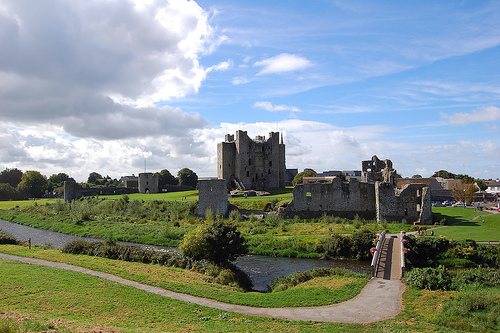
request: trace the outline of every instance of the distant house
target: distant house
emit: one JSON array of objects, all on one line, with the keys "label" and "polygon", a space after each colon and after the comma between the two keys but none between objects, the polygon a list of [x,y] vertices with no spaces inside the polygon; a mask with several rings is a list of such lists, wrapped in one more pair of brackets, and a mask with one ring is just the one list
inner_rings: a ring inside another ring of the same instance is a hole
[{"label": "distant house", "polygon": [[500,182],[498,179],[495,181],[485,181],[485,182],[488,187],[486,190],[486,192],[494,195],[500,195]]},{"label": "distant house", "polygon": [[437,177],[439,178],[399,178],[397,181],[397,188],[402,188],[409,184],[425,184],[430,188],[431,198],[432,201],[440,201],[449,200],[453,199],[452,192],[452,186],[461,183],[461,180],[457,180],[453,179],[447,180]]},{"label": "distant house", "polygon": [[445,189],[440,182],[438,182],[436,178],[399,178],[397,181],[397,187],[402,189],[405,185],[410,184],[424,184],[428,186],[431,190],[440,190]]},{"label": "distant house", "polygon": [[348,179],[354,178],[358,180],[361,180],[362,175],[362,171],[360,170],[349,170],[345,171],[337,170],[331,170],[329,171],[324,171],[321,173],[319,173],[315,176],[320,177],[332,177],[341,174],[345,176],[347,181]]},{"label": "distant house", "polygon": [[119,181],[119,185],[120,187],[131,188],[138,188],[138,177],[134,175],[130,176],[125,176],[121,177]]}]

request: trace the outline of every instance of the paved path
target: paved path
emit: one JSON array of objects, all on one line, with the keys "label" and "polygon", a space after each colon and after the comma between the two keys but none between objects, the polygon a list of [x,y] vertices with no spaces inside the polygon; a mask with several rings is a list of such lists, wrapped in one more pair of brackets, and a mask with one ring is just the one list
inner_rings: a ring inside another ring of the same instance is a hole
[{"label": "paved path", "polygon": [[19,261],[31,264],[53,267],[89,274],[149,292],[175,299],[222,310],[250,315],[299,321],[314,321],[348,323],[367,323],[392,318],[402,311],[402,294],[405,288],[404,284],[398,280],[391,280],[380,278],[372,278],[358,296],[348,301],[333,305],[316,307],[284,308],[260,308],[228,304],[216,301],[188,295],[177,293],[127,280],[116,276],[62,263],[51,262],[43,260],[9,255],[0,253],[0,258]]}]

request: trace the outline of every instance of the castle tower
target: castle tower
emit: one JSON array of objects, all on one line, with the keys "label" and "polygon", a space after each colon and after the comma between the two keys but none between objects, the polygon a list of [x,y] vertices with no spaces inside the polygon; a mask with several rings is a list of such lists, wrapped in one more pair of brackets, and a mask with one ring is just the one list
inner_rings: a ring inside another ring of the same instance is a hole
[{"label": "castle tower", "polygon": [[246,131],[238,130],[235,135],[226,134],[225,141],[218,144],[217,149],[217,158],[218,156],[217,170],[219,179],[225,179],[228,188],[233,188],[261,190],[269,190],[284,187],[286,170],[285,161],[285,145],[280,140],[279,132],[270,132],[267,141],[264,136],[257,136],[255,140],[249,138]]}]

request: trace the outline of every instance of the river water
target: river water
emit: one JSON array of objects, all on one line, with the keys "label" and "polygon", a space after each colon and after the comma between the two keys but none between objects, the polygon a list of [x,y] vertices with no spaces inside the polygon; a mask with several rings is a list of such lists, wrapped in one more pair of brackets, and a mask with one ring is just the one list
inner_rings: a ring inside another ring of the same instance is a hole
[{"label": "river water", "polygon": [[[266,291],[267,287],[272,280],[278,277],[315,268],[328,267],[326,268],[338,267],[345,268],[359,272],[371,273],[369,262],[354,261],[348,260],[328,260],[271,257],[255,255],[248,255],[239,258],[234,262],[238,267],[249,275],[254,285],[254,289],[258,291]],[[0,229],[22,241],[27,241],[30,237],[33,245],[46,245],[50,243],[51,247],[58,248],[62,247],[68,242],[77,239],[83,239],[89,241],[100,241],[100,239],[90,238],[75,236],[44,230],[34,228],[0,220]],[[177,250],[174,248],[166,248],[150,246],[146,246],[163,250]]]}]

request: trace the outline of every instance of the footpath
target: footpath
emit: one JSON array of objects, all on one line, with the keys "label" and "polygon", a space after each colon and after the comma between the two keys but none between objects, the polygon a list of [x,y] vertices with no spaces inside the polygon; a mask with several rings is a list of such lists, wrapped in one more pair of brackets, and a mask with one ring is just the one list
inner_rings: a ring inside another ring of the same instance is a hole
[{"label": "footpath", "polygon": [[405,289],[404,284],[398,279],[372,278],[357,296],[350,300],[337,304],[326,306],[286,308],[261,308],[229,304],[203,298],[178,293],[128,280],[112,275],[62,263],[51,262],[43,260],[16,256],[0,253],[0,258],[19,261],[30,264],[39,265],[74,271],[95,276],[152,293],[178,300],[218,309],[225,311],[257,316],[298,321],[336,322],[341,323],[368,323],[393,318],[403,310],[402,295]]}]

